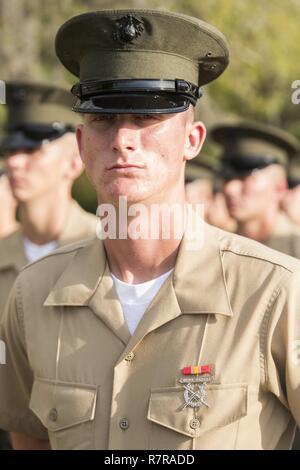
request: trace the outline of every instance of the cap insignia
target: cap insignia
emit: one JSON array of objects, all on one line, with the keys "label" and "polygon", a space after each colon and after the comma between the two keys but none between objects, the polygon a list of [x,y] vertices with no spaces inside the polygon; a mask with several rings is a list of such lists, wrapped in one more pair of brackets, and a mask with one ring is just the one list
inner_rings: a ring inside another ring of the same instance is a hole
[{"label": "cap insignia", "polygon": [[144,25],[143,21],[130,15],[126,15],[126,16],[116,20],[117,31],[113,35],[114,40],[118,42],[123,45],[130,43],[139,36],[144,30]]}]

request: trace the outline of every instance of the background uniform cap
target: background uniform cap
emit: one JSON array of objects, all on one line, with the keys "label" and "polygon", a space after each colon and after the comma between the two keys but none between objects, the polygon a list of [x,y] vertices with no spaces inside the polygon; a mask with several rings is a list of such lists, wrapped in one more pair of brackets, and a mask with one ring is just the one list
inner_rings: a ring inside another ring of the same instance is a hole
[{"label": "background uniform cap", "polygon": [[[177,112],[176,103],[171,103],[181,96],[189,99],[194,105],[199,95],[199,87],[217,78],[224,70],[228,63],[228,50],[225,39],[219,31],[203,21],[184,15],[161,11],[141,10],[105,10],[88,13],[71,18],[59,30],[56,37],[56,52],[63,65],[72,73],[80,78],[80,84],[74,90],[80,101],[73,109],[80,112],[101,112],[111,108],[121,112],[123,108],[130,112],[140,111],[144,107],[159,112],[164,108],[170,112]],[[131,107],[126,101],[130,95]],[[119,99],[124,100],[118,109]],[[94,101],[98,96],[98,102]]]},{"label": "background uniform cap", "polygon": [[26,82],[6,82],[6,107],[7,113],[4,131],[0,146],[2,152],[10,152],[17,149],[25,149],[32,150],[40,146],[44,140],[54,140],[69,131],[74,131],[74,127],[78,120],[71,110],[74,98],[70,92],[66,89],[47,84],[43,84]]},{"label": "background uniform cap", "polygon": [[287,166],[290,158],[296,155],[299,148],[299,143],[296,138],[284,131],[273,126],[258,123],[246,122],[238,122],[240,123],[218,125],[213,128],[210,135],[212,139],[223,147],[223,152],[221,156],[221,165],[219,169],[225,178],[245,175],[255,169],[260,169],[272,164],[279,164]]}]

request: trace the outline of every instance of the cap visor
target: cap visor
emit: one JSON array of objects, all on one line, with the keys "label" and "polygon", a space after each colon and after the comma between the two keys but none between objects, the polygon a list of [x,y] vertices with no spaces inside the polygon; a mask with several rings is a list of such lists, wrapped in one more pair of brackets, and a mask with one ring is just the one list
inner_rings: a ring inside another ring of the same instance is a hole
[{"label": "cap visor", "polygon": [[97,96],[85,101],[78,100],[73,109],[75,112],[84,113],[100,113],[123,114],[136,114],[159,113],[164,114],[185,112],[191,103],[189,99],[185,97],[172,94],[140,93],[127,93],[125,94],[114,94]]}]

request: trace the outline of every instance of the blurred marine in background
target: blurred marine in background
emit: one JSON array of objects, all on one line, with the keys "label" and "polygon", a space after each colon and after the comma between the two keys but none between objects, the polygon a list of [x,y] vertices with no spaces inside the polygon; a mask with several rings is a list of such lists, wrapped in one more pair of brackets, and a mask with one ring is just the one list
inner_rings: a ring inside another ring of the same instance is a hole
[{"label": "blurred marine in background", "polygon": [[224,181],[223,189],[230,215],[237,221],[236,233],[254,239],[272,248],[300,259],[300,229],[292,223],[280,208],[282,200],[287,190],[287,170],[289,162],[297,153],[299,146],[298,141],[291,135],[272,126],[249,122],[239,122],[239,123],[219,125],[214,127],[211,132],[212,139],[223,147],[219,172]]},{"label": "blurred marine in background", "polygon": [[72,182],[83,172],[83,166],[78,152],[74,130],[75,118],[70,108],[73,100],[71,93],[63,89],[49,85],[29,83],[11,83],[6,83],[7,118],[4,135],[0,143],[0,151],[5,160],[5,167],[13,195],[19,206],[20,228],[0,241],[0,316],[12,285],[20,269],[29,262],[35,261],[58,247],[68,243],[95,235],[96,217],[84,211],[71,197]]},{"label": "blurred marine in background", "polygon": [[[12,192],[5,188],[7,205],[3,208],[11,212],[17,202],[19,206],[20,227],[0,241],[0,318],[10,290],[21,268],[29,262],[33,262],[58,247],[68,243],[95,235],[96,217],[84,211],[71,197],[72,182],[83,172],[83,166],[78,153],[74,130],[75,118],[71,111],[72,95],[66,90],[50,85],[27,83],[6,83],[7,118],[4,133],[0,145],[1,154],[5,159],[4,165]],[[0,434],[0,447],[7,447],[6,438]],[[0,178],[0,198],[3,184],[8,185]]]}]

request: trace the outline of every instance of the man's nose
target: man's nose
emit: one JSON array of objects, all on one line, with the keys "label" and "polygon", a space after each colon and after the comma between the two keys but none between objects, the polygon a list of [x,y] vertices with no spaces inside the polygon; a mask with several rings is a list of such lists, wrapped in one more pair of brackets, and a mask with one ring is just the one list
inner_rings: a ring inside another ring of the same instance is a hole
[{"label": "man's nose", "polygon": [[137,150],[138,146],[139,134],[138,129],[131,123],[127,121],[122,121],[116,123],[114,127],[114,133],[112,141],[112,147],[115,152],[131,152]]},{"label": "man's nose", "polygon": [[10,154],[5,158],[5,165],[8,170],[11,169],[23,166],[26,164],[28,158],[28,154],[24,151],[20,150]]},{"label": "man's nose", "polygon": [[226,196],[232,196],[239,195],[241,192],[242,185],[242,181],[238,179],[232,179],[227,181],[226,181],[224,185],[223,191]]}]

